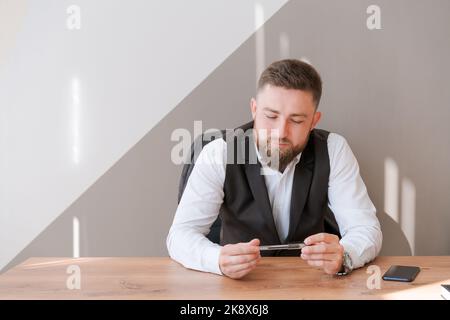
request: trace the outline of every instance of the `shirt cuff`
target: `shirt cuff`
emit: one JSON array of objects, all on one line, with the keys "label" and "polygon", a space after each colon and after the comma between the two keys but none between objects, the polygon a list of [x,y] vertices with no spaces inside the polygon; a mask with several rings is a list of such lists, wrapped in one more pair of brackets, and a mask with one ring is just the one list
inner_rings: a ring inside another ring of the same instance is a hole
[{"label": "shirt cuff", "polygon": [[223,274],[220,269],[219,263],[220,251],[222,247],[219,245],[214,244],[216,245],[206,247],[203,253],[202,262],[204,270],[208,272],[214,273],[219,275],[223,275]]},{"label": "shirt cuff", "polygon": [[365,264],[362,262],[361,263],[361,258],[358,253],[358,252],[354,247],[354,246],[343,239],[341,239],[340,244],[344,247],[344,251],[347,252],[350,257],[352,261],[353,269],[356,269],[361,267]]}]

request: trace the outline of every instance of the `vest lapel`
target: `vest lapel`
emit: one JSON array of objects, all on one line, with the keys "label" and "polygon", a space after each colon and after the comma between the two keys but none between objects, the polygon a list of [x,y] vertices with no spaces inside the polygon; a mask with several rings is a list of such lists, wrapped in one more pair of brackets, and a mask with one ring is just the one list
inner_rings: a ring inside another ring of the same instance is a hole
[{"label": "vest lapel", "polygon": [[[255,200],[260,208],[262,216],[261,218],[267,221],[272,234],[271,236],[267,235],[267,241],[273,242],[267,244],[280,244],[281,242],[276,227],[269,198],[264,176],[261,172],[262,167],[258,159],[256,164],[252,163],[249,163],[249,159],[257,159],[254,141],[252,137],[251,139],[246,139],[246,155],[246,159],[245,170],[248,182],[253,196]],[[249,153],[253,153],[250,156]]]},{"label": "vest lapel", "polygon": [[311,134],[306,148],[302,153],[300,160],[295,167],[291,196],[290,217],[289,230],[287,238],[287,241],[293,241],[292,237],[294,236],[297,227],[300,222],[303,211],[308,198],[313,175],[314,165],[313,143]]}]

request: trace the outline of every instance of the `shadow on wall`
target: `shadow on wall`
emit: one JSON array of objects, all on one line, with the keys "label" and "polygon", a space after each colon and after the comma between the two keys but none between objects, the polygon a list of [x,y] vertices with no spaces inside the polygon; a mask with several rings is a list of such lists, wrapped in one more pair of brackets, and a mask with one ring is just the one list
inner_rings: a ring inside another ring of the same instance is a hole
[{"label": "shadow on wall", "polygon": [[384,211],[382,214],[378,214],[378,218],[380,222],[383,235],[383,243],[381,251],[379,255],[382,256],[399,256],[412,255],[412,251],[409,243],[407,238],[401,228],[399,224],[387,214]]},{"label": "shadow on wall", "polygon": [[415,185],[410,178],[401,176],[398,163],[393,159],[387,156],[384,161],[384,208],[383,215],[379,216],[386,245],[383,245],[381,255],[414,255],[415,251],[415,241],[416,189]]}]

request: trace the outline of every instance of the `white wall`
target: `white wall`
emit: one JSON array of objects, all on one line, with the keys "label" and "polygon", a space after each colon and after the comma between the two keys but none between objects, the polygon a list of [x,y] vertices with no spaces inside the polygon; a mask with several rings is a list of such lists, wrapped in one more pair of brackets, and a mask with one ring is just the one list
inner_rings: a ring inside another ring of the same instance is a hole
[{"label": "white wall", "polygon": [[[263,22],[284,4],[287,0],[231,1],[136,1],[87,0],[65,1],[38,0],[34,1],[2,1],[0,8],[0,29],[2,33],[0,48],[1,161],[0,174],[0,268],[6,264],[142,137],[247,38],[255,31],[255,6],[259,3],[265,14]],[[69,15],[66,11],[71,4],[77,4],[81,10],[81,30],[69,30],[66,25]]]}]

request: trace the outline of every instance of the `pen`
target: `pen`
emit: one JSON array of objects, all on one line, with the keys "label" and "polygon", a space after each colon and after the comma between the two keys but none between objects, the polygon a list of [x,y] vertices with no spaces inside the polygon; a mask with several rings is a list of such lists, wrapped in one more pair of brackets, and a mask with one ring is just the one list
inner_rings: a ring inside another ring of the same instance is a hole
[{"label": "pen", "polygon": [[292,250],[301,249],[306,246],[304,243],[289,243],[291,244],[275,245],[263,245],[259,247],[260,249],[260,251],[277,250]]}]

